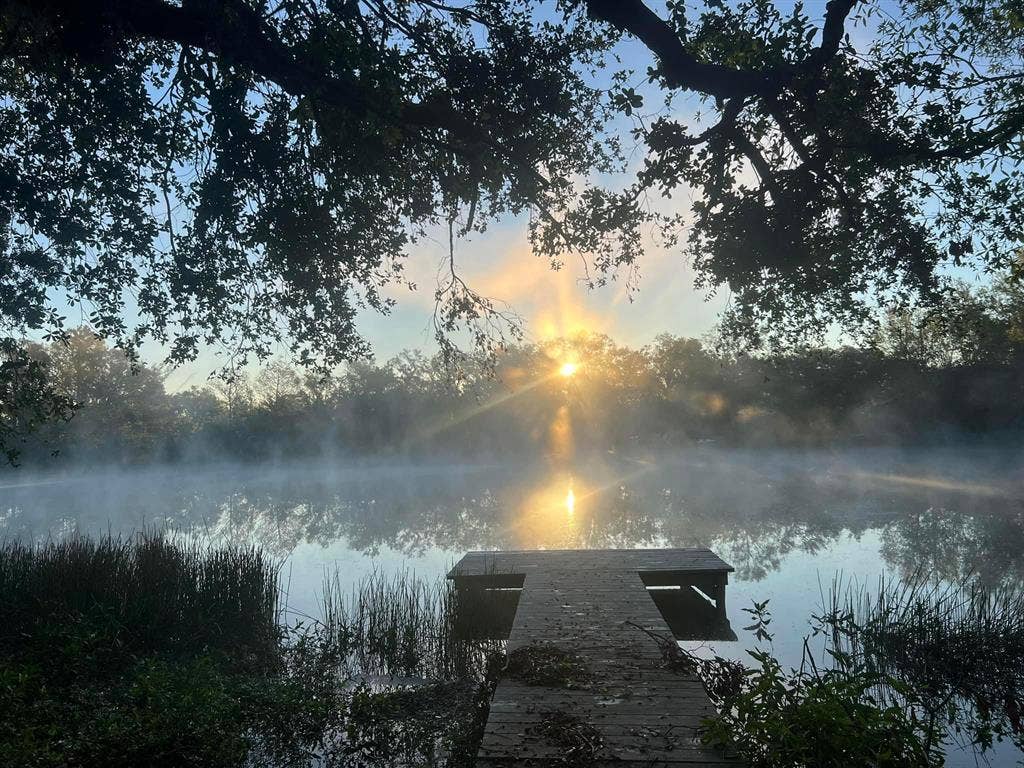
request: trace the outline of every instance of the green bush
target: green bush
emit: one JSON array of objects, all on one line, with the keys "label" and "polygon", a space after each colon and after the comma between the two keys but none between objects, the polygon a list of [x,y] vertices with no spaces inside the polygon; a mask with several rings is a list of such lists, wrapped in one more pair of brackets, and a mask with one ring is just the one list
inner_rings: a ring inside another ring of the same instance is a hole
[{"label": "green bush", "polygon": [[[847,768],[858,766],[877,768],[931,767],[943,765],[943,731],[932,719],[919,717],[916,693],[895,679],[879,673],[866,664],[862,656],[846,653],[836,647],[827,648],[831,663],[819,668],[805,639],[803,662],[798,670],[786,671],[772,654],[760,648],[749,652],[756,665],[748,669],[721,658],[706,660],[693,658],[692,663],[720,712],[705,723],[704,740],[738,755],[752,768]],[[770,621],[766,601],[746,610],[755,618],[752,628],[760,640],[772,640],[766,628]],[[883,690],[900,690],[902,704],[887,703],[877,695]],[[817,632],[828,629],[818,621]]]}]

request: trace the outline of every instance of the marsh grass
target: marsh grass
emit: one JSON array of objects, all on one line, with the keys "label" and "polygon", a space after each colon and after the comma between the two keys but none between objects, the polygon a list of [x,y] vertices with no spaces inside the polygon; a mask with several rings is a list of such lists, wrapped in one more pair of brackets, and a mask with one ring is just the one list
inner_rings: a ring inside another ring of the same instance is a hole
[{"label": "marsh grass", "polygon": [[131,537],[75,538],[35,546],[10,542],[0,545],[0,651],[11,657],[35,657],[49,662],[66,655],[68,641],[95,647],[76,649],[79,656],[93,651],[113,665],[128,657],[155,654],[183,657],[218,651],[247,663],[267,663],[276,653],[278,604],[278,567],[256,548],[202,546],[171,541],[159,535],[145,534]]},{"label": "marsh grass", "polygon": [[255,548],[198,545],[151,534],[126,538],[73,539],[34,546],[11,543],[0,546],[0,707],[12,716],[0,719],[0,764],[50,766],[79,765],[170,765],[271,767],[425,765],[472,766],[504,657],[501,640],[485,639],[493,601],[483,590],[457,589],[450,582],[424,580],[411,573],[373,574],[349,590],[336,574],[325,586],[324,617],[287,624],[278,566]]},{"label": "marsh grass", "polygon": [[344,659],[350,676],[414,682],[418,680],[450,681],[461,680],[483,681],[487,674],[489,655],[503,651],[504,642],[482,637],[476,629],[494,609],[484,590],[458,589],[448,580],[424,580],[407,570],[390,575],[375,572],[350,589],[343,586],[336,575],[326,583],[323,606],[324,626]]},{"label": "marsh grass", "polygon": [[343,765],[432,765],[463,768],[472,767],[489,711],[491,697],[504,664],[503,641],[488,638],[484,628],[494,618],[495,602],[488,590],[456,586],[446,579],[426,580],[406,570],[393,574],[374,573],[348,588],[336,573],[325,585],[323,619],[317,633],[336,655],[349,691],[341,738],[335,740],[332,751]]},{"label": "marsh grass", "polygon": [[870,668],[900,684],[878,692],[879,697],[900,700],[911,689],[928,717],[947,726],[953,739],[987,749],[995,741],[1008,737],[1021,744],[1024,734],[1021,717],[1024,700],[1024,593],[1019,588],[987,587],[970,581],[954,584],[935,584],[920,577],[907,581],[881,580],[875,591],[834,581],[829,594],[825,624],[833,635],[832,642],[841,652],[860,657]]}]

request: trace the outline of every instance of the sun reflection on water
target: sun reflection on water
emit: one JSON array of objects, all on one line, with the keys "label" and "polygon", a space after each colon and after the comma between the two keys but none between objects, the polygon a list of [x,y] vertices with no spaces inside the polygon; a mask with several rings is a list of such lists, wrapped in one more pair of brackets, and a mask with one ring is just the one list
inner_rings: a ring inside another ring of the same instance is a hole
[{"label": "sun reflection on water", "polygon": [[580,486],[576,478],[566,473],[557,473],[546,482],[526,494],[518,505],[510,528],[514,531],[515,549],[545,549],[578,548],[581,544],[582,527],[588,519],[587,506],[588,490]]}]

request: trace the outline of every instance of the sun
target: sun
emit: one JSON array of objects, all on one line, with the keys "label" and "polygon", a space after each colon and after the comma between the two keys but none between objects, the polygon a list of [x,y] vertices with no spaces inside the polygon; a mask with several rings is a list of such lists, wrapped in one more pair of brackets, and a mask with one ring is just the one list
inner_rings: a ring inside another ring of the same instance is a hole
[{"label": "sun", "polygon": [[567,378],[572,377],[577,372],[579,365],[572,362],[567,362],[562,364],[559,370],[560,375]]}]

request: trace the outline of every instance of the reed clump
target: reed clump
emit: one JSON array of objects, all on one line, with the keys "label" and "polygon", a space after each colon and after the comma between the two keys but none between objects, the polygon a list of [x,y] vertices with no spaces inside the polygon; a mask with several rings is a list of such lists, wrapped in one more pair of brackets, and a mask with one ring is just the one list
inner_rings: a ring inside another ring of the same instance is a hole
[{"label": "reed clump", "polygon": [[865,590],[850,590],[845,597],[844,613],[849,616],[856,631],[847,634],[870,659],[889,670],[912,679],[933,678],[969,691],[1015,688],[1024,690],[1024,592],[1006,587],[989,588],[973,583],[937,585],[918,580],[906,582],[883,579],[873,594]]},{"label": "reed clump", "polygon": [[488,639],[479,632],[487,597],[403,572],[392,576],[375,574],[347,590],[336,576],[327,584],[323,619],[286,624],[277,565],[255,548],[203,546],[153,535],[124,538],[76,539],[33,546],[11,543],[0,547],[0,707],[0,764],[55,768],[70,765],[171,765],[256,767],[435,765],[451,768],[472,766],[503,660],[501,640]]},{"label": "reed clump", "polygon": [[341,757],[341,764],[380,765],[436,765],[450,768],[472,767],[489,712],[491,698],[505,664],[504,642],[485,629],[502,620],[502,600],[482,589],[458,587],[448,580],[426,580],[406,570],[393,574],[373,573],[350,588],[343,584],[337,574],[326,583],[320,637],[336,653],[342,674],[350,687],[346,712],[335,730],[344,736],[334,740],[326,755]]},{"label": "reed clump", "polygon": [[989,587],[970,580],[951,584],[933,583],[922,577],[904,581],[882,579],[874,592],[836,582],[832,586],[826,620],[836,645],[849,654],[861,657],[870,668],[898,683],[878,695],[898,700],[906,689],[915,691],[929,718],[947,725],[953,738],[960,734],[983,751],[1005,737],[1024,744],[1024,593],[1018,588],[1003,586]]},{"label": "reed clump", "polygon": [[108,537],[97,540],[77,537],[64,541],[50,541],[38,546],[9,542],[0,547],[0,652],[16,657],[60,658],[70,632],[80,641],[95,638],[94,648],[79,649],[80,653],[94,652],[112,664],[127,657],[158,654],[180,657],[219,652],[245,662],[267,663],[275,656],[278,633],[278,567],[255,547],[212,547],[171,541],[159,535],[144,534],[130,537]]},{"label": "reed clump", "polygon": [[492,610],[491,602],[482,590],[458,589],[449,580],[428,581],[406,570],[391,575],[375,572],[351,588],[346,588],[336,575],[327,582],[323,610],[325,630],[343,656],[349,676],[397,680],[468,680],[481,681],[486,677],[489,656],[503,651],[503,641],[482,637],[475,629]]}]

